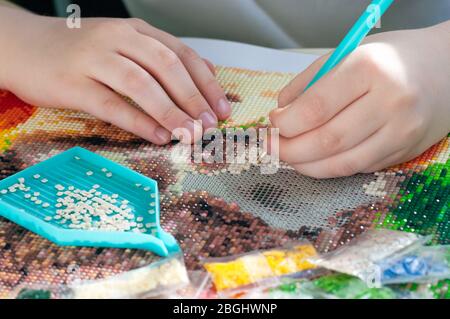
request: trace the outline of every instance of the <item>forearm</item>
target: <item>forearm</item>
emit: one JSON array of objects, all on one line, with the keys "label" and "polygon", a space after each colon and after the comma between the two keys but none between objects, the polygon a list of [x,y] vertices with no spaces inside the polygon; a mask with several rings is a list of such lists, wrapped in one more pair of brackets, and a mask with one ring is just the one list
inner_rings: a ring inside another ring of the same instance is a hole
[{"label": "forearm", "polygon": [[8,76],[8,69],[10,64],[17,59],[20,54],[17,54],[22,50],[26,50],[27,48],[23,47],[23,43],[26,43],[25,37],[27,33],[29,34],[33,33],[33,23],[39,16],[33,14],[19,7],[7,2],[0,0],[0,41],[1,45],[0,56],[0,88],[7,88],[6,80]]},{"label": "forearm", "polygon": [[0,0],[0,11],[2,7],[6,7],[19,9],[26,10],[22,8],[15,4],[5,0]]}]

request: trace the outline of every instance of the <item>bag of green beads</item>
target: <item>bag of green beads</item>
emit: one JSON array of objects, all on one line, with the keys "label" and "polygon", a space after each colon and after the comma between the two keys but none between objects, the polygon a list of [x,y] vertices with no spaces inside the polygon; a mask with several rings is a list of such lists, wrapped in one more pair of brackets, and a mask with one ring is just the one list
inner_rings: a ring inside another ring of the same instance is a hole
[{"label": "bag of green beads", "polygon": [[403,285],[385,286],[380,288],[370,287],[363,281],[358,278],[344,274],[333,274],[316,279],[302,286],[303,293],[308,293],[315,298],[336,299],[429,299],[434,298],[426,287],[417,287],[414,289],[408,285]]},{"label": "bag of green beads", "polygon": [[308,283],[308,280],[304,279],[297,279],[286,277],[282,278],[279,278],[270,285],[250,289],[240,296],[241,299],[312,299],[315,297],[309,293],[309,291],[303,289],[304,285]]},{"label": "bag of green beads", "polygon": [[358,278],[344,274],[335,274],[333,275],[325,276],[312,281],[304,288],[317,298],[334,299],[392,299],[396,298],[395,292],[391,289],[386,287],[380,288],[369,288],[364,282]]}]

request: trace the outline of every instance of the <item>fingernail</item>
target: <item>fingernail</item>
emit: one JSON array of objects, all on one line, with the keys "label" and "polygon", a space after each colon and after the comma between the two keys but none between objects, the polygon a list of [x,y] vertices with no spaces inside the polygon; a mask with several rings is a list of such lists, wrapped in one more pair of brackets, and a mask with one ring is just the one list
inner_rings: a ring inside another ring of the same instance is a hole
[{"label": "fingernail", "polygon": [[171,138],[171,134],[165,129],[163,127],[159,127],[155,130],[155,134],[161,142],[169,142]]},{"label": "fingernail", "polygon": [[202,122],[202,124],[205,129],[217,127],[217,120],[215,116],[208,112],[203,112],[199,117],[199,118]]},{"label": "fingernail", "polygon": [[274,117],[275,117],[277,113],[276,111],[277,109],[273,110],[269,113],[269,121],[270,125],[277,127],[276,126],[276,125],[274,121]]},{"label": "fingernail", "polygon": [[225,117],[226,118],[230,116],[231,114],[231,106],[229,102],[224,98],[222,98],[219,102],[217,106],[217,110],[221,117]]}]

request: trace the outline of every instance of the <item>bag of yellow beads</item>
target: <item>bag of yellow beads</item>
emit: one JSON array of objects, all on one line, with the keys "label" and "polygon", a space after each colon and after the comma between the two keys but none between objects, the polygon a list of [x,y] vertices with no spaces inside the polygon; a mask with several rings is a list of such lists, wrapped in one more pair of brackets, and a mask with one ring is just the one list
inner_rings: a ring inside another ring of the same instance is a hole
[{"label": "bag of yellow beads", "polygon": [[293,243],[285,247],[261,251],[256,251],[240,255],[221,258],[215,258],[204,260],[204,266],[211,278],[218,293],[224,295],[230,293],[235,293],[252,285],[261,283],[278,277],[310,270],[316,267],[307,260],[317,254],[315,249],[310,243],[306,242]]}]

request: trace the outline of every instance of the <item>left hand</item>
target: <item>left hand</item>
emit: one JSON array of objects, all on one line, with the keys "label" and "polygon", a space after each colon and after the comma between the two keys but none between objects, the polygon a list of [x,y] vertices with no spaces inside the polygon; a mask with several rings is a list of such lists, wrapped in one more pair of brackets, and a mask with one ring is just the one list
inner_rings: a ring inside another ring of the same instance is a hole
[{"label": "left hand", "polygon": [[302,174],[318,178],[332,178],[372,172],[415,158],[448,134],[450,130],[450,22],[432,28],[384,33],[368,37],[364,43],[341,63],[303,94],[304,89],[329,56],[322,57],[296,78],[279,95],[279,107],[270,114],[271,123],[280,129],[280,159],[289,163]]}]

